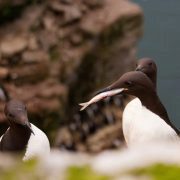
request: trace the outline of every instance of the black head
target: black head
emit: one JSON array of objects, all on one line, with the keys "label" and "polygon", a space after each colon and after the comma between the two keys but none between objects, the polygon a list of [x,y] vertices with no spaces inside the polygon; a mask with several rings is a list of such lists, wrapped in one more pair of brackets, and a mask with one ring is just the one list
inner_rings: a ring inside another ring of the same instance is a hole
[{"label": "black head", "polygon": [[149,58],[145,57],[147,58],[143,58],[139,60],[137,64],[136,71],[140,71],[146,74],[151,80],[156,87],[157,72],[157,68],[156,64],[153,59]]},{"label": "black head", "polygon": [[155,93],[155,90],[153,85],[149,78],[143,73],[142,72],[132,71],[134,72],[130,72],[126,73],[122,76],[114,83],[110,86],[108,86],[112,89],[117,89],[121,88],[125,89],[122,91],[126,94],[133,95],[139,97],[145,94],[150,93]]},{"label": "black head", "polygon": [[150,79],[143,73],[140,71],[134,71],[126,73],[125,74],[121,76],[118,80],[111,85],[104,89],[99,91],[98,94],[109,91],[109,92],[115,89],[122,89],[122,93],[135,96],[141,99],[145,97],[146,97],[147,94],[152,95],[156,95],[156,91],[154,86]]},{"label": "black head", "polygon": [[25,104],[20,101],[16,100],[11,100],[6,103],[4,111],[10,125],[10,126],[14,124],[17,124],[27,128],[33,133],[32,128],[31,130],[31,126],[28,119],[27,112]]}]

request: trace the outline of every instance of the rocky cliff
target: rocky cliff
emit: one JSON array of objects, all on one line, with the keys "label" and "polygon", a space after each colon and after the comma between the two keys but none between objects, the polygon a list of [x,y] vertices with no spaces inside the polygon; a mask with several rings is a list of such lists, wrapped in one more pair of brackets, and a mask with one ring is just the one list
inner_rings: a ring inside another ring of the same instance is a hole
[{"label": "rocky cliff", "polygon": [[[7,1],[0,1],[0,76],[0,81],[8,91],[11,98],[16,98],[24,101],[27,105],[30,120],[45,131],[51,140],[52,144],[62,148],[85,151],[91,151],[95,152],[112,147],[120,147],[122,138],[121,121],[121,111],[127,98],[119,97],[107,100],[91,107],[83,113],[79,113],[78,103],[88,100],[97,89],[105,86],[125,72],[134,68],[136,55],[136,46],[139,39],[142,34],[143,16],[141,9],[135,4],[129,1],[123,0],[53,0],[37,1],[29,0],[25,1],[19,0],[11,0]],[[0,102],[0,122],[4,122],[3,108],[5,102]]]}]

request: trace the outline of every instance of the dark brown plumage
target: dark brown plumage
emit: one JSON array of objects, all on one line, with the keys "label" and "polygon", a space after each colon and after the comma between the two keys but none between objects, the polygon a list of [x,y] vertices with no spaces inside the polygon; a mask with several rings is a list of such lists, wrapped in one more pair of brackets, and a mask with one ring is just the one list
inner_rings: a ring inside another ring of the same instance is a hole
[{"label": "dark brown plumage", "polygon": [[157,86],[157,67],[155,61],[153,59],[146,57],[144,58],[142,58],[138,60],[137,64],[136,71],[140,71],[147,75],[151,80],[155,87]]},{"label": "dark brown plumage", "polygon": [[104,89],[98,92],[100,93],[113,90],[115,89],[124,88],[123,93],[135,96],[139,98],[142,104],[143,105],[148,109],[159,116],[168,124],[175,130],[178,135],[180,134],[179,130],[170,122],[167,112],[165,108],[161,102],[157,94],[156,89],[153,83],[150,79],[150,78],[140,71],[132,71],[134,72],[130,72],[126,73],[123,75],[116,81],[111,85]]},{"label": "dark brown plumage", "polygon": [[3,136],[0,142],[0,150],[3,151],[20,151],[25,150],[25,148],[27,144],[30,137],[31,133],[33,133],[31,126],[28,120],[27,114],[26,107],[21,101],[13,100],[11,100],[6,103],[4,111],[6,116],[9,127],[8,129]]}]

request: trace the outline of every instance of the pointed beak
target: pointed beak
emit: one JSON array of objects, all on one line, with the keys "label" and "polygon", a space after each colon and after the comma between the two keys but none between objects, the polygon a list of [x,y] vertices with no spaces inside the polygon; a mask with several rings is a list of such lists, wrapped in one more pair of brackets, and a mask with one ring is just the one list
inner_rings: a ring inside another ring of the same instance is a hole
[{"label": "pointed beak", "polygon": [[110,86],[108,87],[100,90],[94,95],[99,95],[105,93],[106,97],[110,97],[124,93],[122,92],[125,91],[125,88],[111,88]]},{"label": "pointed beak", "polygon": [[135,70],[136,71],[142,71],[140,72],[146,71],[146,67],[141,65],[138,65]]},{"label": "pointed beak", "polygon": [[110,91],[112,89],[110,87],[106,87],[106,88],[101,89],[97,91],[94,95],[95,96],[104,92]]},{"label": "pointed beak", "polygon": [[35,135],[33,131],[30,123],[28,122],[23,125],[28,128],[33,135]]},{"label": "pointed beak", "polygon": [[126,87],[125,89],[124,81],[120,79],[119,78],[116,82],[105,88],[100,90],[95,94],[93,98],[88,101],[88,102],[78,104],[82,107],[81,108],[80,111],[84,110],[86,108],[90,105],[99,101],[108,97],[111,97],[116,95],[121,94],[128,89]]},{"label": "pointed beak", "polygon": [[144,68],[140,65],[138,65],[135,70],[136,71],[142,71],[143,69]]},{"label": "pointed beak", "polygon": [[[97,102],[107,97],[111,97],[117,95],[122,94],[127,90],[128,90],[124,85],[124,83],[121,78],[121,76],[119,79],[107,87],[96,92],[95,96],[94,94],[94,99],[92,99],[92,102],[95,102],[93,101]],[[89,102],[90,104],[92,103],[90,102]]]},{"label": "pointed beak", "polygon": [[[27,116],[22,116],[21,119],[22,117],[22,122],[25,122],[21,124],[23,125],[23,126],[29,129],[31,133],[35,135],[32,129],[31,124],[30,124]],[[24,118],[25,118],[25,119],[24,120]]]}]

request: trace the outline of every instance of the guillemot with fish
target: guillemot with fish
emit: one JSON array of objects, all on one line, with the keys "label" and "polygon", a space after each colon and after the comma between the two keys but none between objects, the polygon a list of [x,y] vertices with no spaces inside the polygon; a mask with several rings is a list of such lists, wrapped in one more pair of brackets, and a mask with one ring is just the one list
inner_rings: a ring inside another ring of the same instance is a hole
[{"label": "guillemot with fish", "polygon": [[[129,131],[126,138],[128,139],[127,144],[129,146],[141,143],[145,143],[153,141],[179,141],[179,131],[170,124],[168,122],[170,121],[166,110],[160,100],[157,94],[156,89],[151,80],[145,74],[140,71],[132,71],[134,72],[129,72],[120,77],[116,82],[100,91],[99,92],[98,96],[105,92],[109,92],[109,96],[111,96],[111,92],[118,90],[120,91],[116,95],[121,93],[125,94],[132,95],[139,98],[140,102],[140,107],[142,108],[137,108],[137,111],[130,115],[133,119],[132,123],[130,124]],[[112,97],[116,94],[112,93]],[[123,117],[124,119],[124,114]]]},{"label": "guillemot with fish", "polygon": [[[139,122],[134,122],[134,113],[141,112],[141,109],[142,107],[140,99],[137,97],[136,97],[130,101],[125,107],[124,112],[123,110],[122,123],[122,128],[124,137],[127,145],[131,143],[129,141],[129,134],[131,130],[131,126],[133,123],[137,123]],[[155,88],[156,88],[157,76],[157,68],[156,64],[153,59],[148,57],[143,57],[145,58],[141,58],[137,63],[137,66],[135,70],[143,72],[152,82]]]},{"label": "guillemot with fish", "polygon": [[26,107],[24,103],[18,100],[13,100],[8,101],[5,106],[4,111],[9,127],[6,131],[0,138],[0,151],[3,152],[18,152],[25,151],[23,156],[23,160],[28,160],[36,156],[47,156],[50,152],[50,146],[49,141],[47,137],[44,132],[43,132],[38,128],[36,126],[29,122]]},{"label": "guillemot with fish", "polygon": [[[141,110],[141,103],[138,97],[136,97],[130,101],[125,107],[123,114],[122,127],[124,138],[127,144],[129,144],[129,138],[128,140],[131,124],[133,122],[134,118],[133,115],[135,110],[136,112],[139,107]],[[136,69],[134,70],[139,71],[140,71],[147,75],[150,78],[156,88],[156,85],[157,67],[153,59],[148,57],[145,57],[138,60]]]}]

